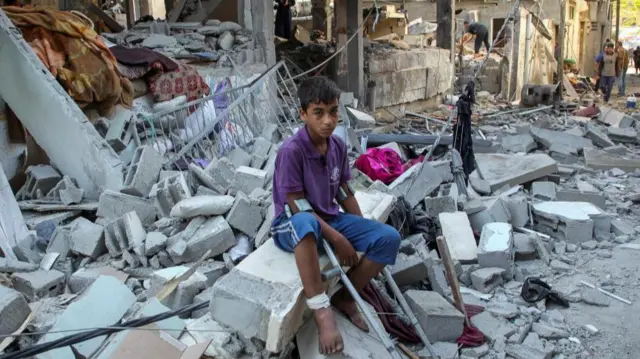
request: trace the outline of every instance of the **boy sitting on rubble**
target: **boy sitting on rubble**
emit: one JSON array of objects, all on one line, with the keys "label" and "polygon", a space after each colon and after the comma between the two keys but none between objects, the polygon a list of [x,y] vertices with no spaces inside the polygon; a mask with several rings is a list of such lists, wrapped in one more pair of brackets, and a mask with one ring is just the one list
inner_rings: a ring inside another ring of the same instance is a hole
[{"label": "boy sitting on rubble", "polygon": [[[338,117],[338,102],[340,91],[334,83],[323,77],[313,77],[303,82],[298,89],[300,104],[299,115],[306,125],[282,145],[277,154],[273,183],[273,200],[275,207],[275,217],[271,229],[271,234],[277,247],[285,251],[294,253],[303,286],[307,304],[313,311],[319,334],[319,349],[321,354],[333,354],[343,351],[343,341],[331,309],[331,305],[348,317],[353,324],[367,332],[368,327],[353,298],[344,287],[330,298],[325,293],[320,271],[319,258],[323,238],[329,242],[342,265],[351,267],[348,275],[356,290],[361,291],[385,266],[394,264],[400,244],[400,234],[392,227],[363,217],[353,189],[348,182],[351,178],[346,145],[342,140],[332,134],[337,125]],[[357,252],[365,252],[360,261]],[[339,212],[339,203],[346,213]]]}]

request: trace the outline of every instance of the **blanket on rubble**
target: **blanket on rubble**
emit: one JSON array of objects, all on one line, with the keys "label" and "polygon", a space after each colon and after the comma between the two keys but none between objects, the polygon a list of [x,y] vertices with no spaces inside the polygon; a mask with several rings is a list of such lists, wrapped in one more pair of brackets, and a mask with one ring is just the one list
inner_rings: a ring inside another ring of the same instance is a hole
[{"label": "blanket on rubble", "polygon": [[61,85],[82,109],[95,108],[103,116],[108,114],[118,104],[130,109],[133,99],[133,88],[129,80],[121,75],[117,68],[117,61],[108,48],[93,29],[89,20],[80,15],[70,12],[8,6],[3,9],[14,25],[20,29],[24,38],[31,46],[39,58]]}]

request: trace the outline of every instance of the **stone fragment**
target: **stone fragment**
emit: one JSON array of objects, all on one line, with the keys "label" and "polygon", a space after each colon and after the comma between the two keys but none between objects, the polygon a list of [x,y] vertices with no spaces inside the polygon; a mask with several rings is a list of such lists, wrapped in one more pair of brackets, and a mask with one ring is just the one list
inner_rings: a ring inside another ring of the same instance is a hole
[{"label": "stone fragment", "polygon": [[232,32],[227,31],[223,33],[222,34],[218,39],[218,45],[221,50],[225,50],[226,51],[230,50],[233,46],[234,38],[233,34],[230,33]]},{"label": "stone fragment", "polygon": [[265,219],[259,229],[255,237],[254,244],[256,249],[257,248],[262,245],[269,238],[270,234],[271,225],[274,219],[275,215],[275,207],[273,203],[266,209]]},{"label": "stone fragment", "polygon": [[466,356],[472,358],[480,358],[487,354],[488,353],[490,349],[487,343],[485,343],[481,345],[476,347],[462,348],[460,352],[462,356]]},{"label": "stone fragment", "polygon": [[[196,295],[206,288],[207,277],[197,271],[180,283],[175,290],[164,299],[162,301],[163,304],[172,309],[177,309],[192,304]],[[158,294],[167,282],[182,275],[190,269],[184,266],[179,266],[160,270],[153,273],[150,280],[149,296],[154,296]],[[184,318],[188,317],[188,314],[180,316]]]},{"label": "stone fragment", "polygon": [[505,353],[514,359],[551,359],[553,352],[544,352],[540,350],[532,348],[528,346],[520,344],[508,344],[505,349]]},{"label": "stone fragment", "polygon": [[552,182],[548,181],[542,181],[540,182],[533,182],[531,189],[532,195],[536,198],[546,201],[551,201],[556,199],[556,184]]},{"label": "stone fragment", "polygon": [[145,253],[144,251],[145,256],[150,257],[165,249],[168,240],[167,236],[160,232],[149,232],[146,237],[145,244]]},{"label": "stone fragment", "polygon": [[132,211],[136,213],[144,225],[151,225],[156,219],[156,209],[150,200],[145,199],[138,197],[112,191],[106,189],[100,196],[98,205],[97,216],[104,218],[107,220],[115,220],[122,216],[123,213],[127,213]]},{"label": "stone fragment", "polygon": [[506,185],[514,186],[535,180],[558,171],[557,162],[545,154],[533,154],[529,155],[515,154],[510,155],[493,153],[488,154],[478,153],[476,159],[480,173],[482,173],[484,179],[490,183],[492,191],[496,191]]},{"label": "stone fragment", "polygon": [[153,185],[149,194],[150,199],[154,202],[157,212],[160,217],[169,217],[172,208],[178,203],[183,200],[191,197],[191,192],[183,174],[179,173],[177,175],[163,179],[159,182]]},{"label": "stone fragment", "polygon": [[192,237],[186,240],[186,249],[181,258],[187,262],[194,262],[201,258],[207,251],[211,251],[209,257],[213,257],[224,253],[236,244],[236,239],[231,228],[225,219],[221,216],[209,218],[200,226]]},{"label": "stone fragment", "polygon": [[173,37],[165,35],[159,34],[151,34],[147,37],[146,37],[142,43],[143,47],[154,49],[159,48],[172,48],[177,46],[178,44],[177,40]]},{"label": "stone fragment", "polygon": [[427,268],[423,260],[415,254],[410,256],[399,252],[395,265],[390,267],[389,269],[397,285],[401,287],[413,284],[425,280],[428,276]]},{"label": "stone fragment", "polygon": [[528,134],[521,134],[501,137],[501,145],[504,151],[511,152],[522,152],[527,153],[535,149],[537,146],[532,136]]},{"label": "stone fragment", "polygon": [[427,162],[423,162],[412,167],[406,171],[389,185],[389,188],[394,195],[399,196],[404,196],[413,208],[422,200],[440,186],[442,179],[437,171]]},{"label": "stone fragment", "polygon": [[433,218],[437,218],[440,213],[445,212],[456,212],[457,208],[455,200],[450,196],[440,196],[436,197],[426,197],[424,201],[425,207],[425,211],[428,216]]},{"label": "stone fragment", "polygon": [[533,323],[532,330],[542,338],[556,340],[569,337],[569,333],[563,329],[557,328],[543,323],[537,322],[539,323]]},{"label": "stone fragment", "polygon": [[443,213],[439,214],[438,218],[442,229],[443,236],[445,237],[452,259],[463,262],[475,261],[477,258],[477,248],[474,236],[466,212]]},{"label": "stone fragment", "polygon": [[536,259],[537,255],[536,248],[531,237],[529,235],[521,233],[514,233],[514,242],[515,260],[531,260]]},{"label": "stone fragment", "polygon": [[231,227],[244,233],[251,237],[255,236],[260,226],[263,222],[262,209],[259,202],[249,199],[244,193],[240,192],[236,196],[235,201],[232,206],[226,217],[227,221]]},{"label": "stone fragment", "polygon": [[186,327],[186,331],[195,339],[196,343],[210,343],[203,356],[214,358],[240,358],[245,350],[245,346],[243,342],[236,333],[231,332],[227,328],[213,320],[208,313],[194,321],[190,321]]},{"label": "stone fragment", "polygon": [[105,242],[107,249],[112,257],[116,257],[120,255],[124,252],[133,251],[140,256],[144,256],[144,242],[147,234],[136,212],[128,212],[123,216],[107,225],[104,230]]},{"label": "stone fragment", "polygon": [[589,139],[561,132],[533,127],[531,127],[530,131],[535,140],[547,148],[551,148],[554,146],[561,146],[569,149],[572,154],[578,154],[585,148],[593,147],[593,142]]},{"label": "stone fragment", "polygon": [[489,293],[495,288],[501,285],[504,281],[505,270],[502,268],[481,268],[471,273],[471,281],[475,289],[483,293]]},{"label": "stone fragment", "polygon": [[90,268],[80,268],[70,276],[68,284],[71,293],[80,293],[91,286],[100,276],[109,276],[115,278],[123,284],[128,279],[128,275],[125,273],[109,266],[104,267]]},{"label": "stone fragment", "polygon": [[474,326],[483,333],[484,336],[491,342],[493,342],[500,338],[508,337],[517,331],[517,326],[505,320],[497,318],[492,314],[486,311],[483,312],[472,317],[471,321]]},{"label": "stone fragment", "polygon": [[530,212],[528,199],[521,193],[510,196],[500,198],[504,201],[509,212],[510,222],[514,227],[523,227],[530,223]]},{"label": "stone fragment", "polygon": [[584,249],[589,250],[593,250],[597,248],[598,244],[598,242],[594,240],[590,240],[582,243],[579,245]]},{"label": "stone fragment", "polygon": [[49,201],[61,202],[65,205],[76,204],[81,202],[84,196],[84,190],[77,187],[77,185],[73,179],[65,175],[62,180],[52,189],[47,194],[45,198]]},{"label": "stone fragment", "polygon": [[632,128],[620,128],[611,126],[607,128],[608,135],[613,141],[627,143],[631,143],[636,144],[638,136],[636,130]]},{"label": "stone fragment", "polygon": [[514,273],[514,244],[513,233],[511,225],[507,223],[489,223],[483,227],[478,247],[477,256],[479,266],[487,268],[492,267],[503,268],[507,276],[512,277]]},{"label": "stone fragment", "polygon": [[618,155],[613,155],[606,152],[595,149],[584,149],[584,159],[587,166],[588,167],[595,170],[608,170],[618,168],[628,173],[634,172],[636,169],[640,168],[640,160],[636,159],[630,159],[621,157]]},{"label": "stone fragment", "polygon": [[476,231],[481,232],[484,225],[495,222],[510,223],[511,219],[510,212],[504,197],[489,197],[481,199],[486,208],[469,216],[471,227]]},{"label": "stone fragment", "polygon": [[497,317],[501,317],[507,319],[512,319],[518,316],[519,314],[518,306],[515,304],[507,302],[493,302],[488,305],[486,309],[488,311]]},{"label": "stone fragment", "polygon": [[607,307],[610,305],[610,301],[608,297],[596,289],[588,288],[581,292],[581,298],[584,303],[600,307]]},{"label": "stone fragment", "polygon": [[[241,166],[250,166],[251,162],[251,156],[246,152],[242,148],[236,147],[227,155],[227,157],[236,169]],[[233,178],[233,176],[229,178]]]},{"label": "stone fragment", "polygon": [[422,328],[431,342],[446,341],[454,342],[462,333],[464,325],[464,315],[443,298],[440,294],[429,291],[410,290],[404,293],[406,299],[417,318]]},{"label": "stone fragment", "polygon": [[30,272],[34,271],[39,268],[37,264],[25,262],[20,261],[2,257],[0,257],[0,273],[9,273]]},{"label": "stone fragment", "polygon": [[27,272],[14,274],[14,289],[23,294],[28,299],[32,301],[42,298],[51,297],[61,294],[64,289],[65,276],[62,272],[55,270],[40,270],[32,272]]},{"label": "stone fragment", "polygon": [[31,314],[31,310],[23,295],[17,291],[7,287],[0,285],[0,319],[0,335],[3,336],[12,334],[21,327],[27,317]]},{"label": "stone fragment", "polygon": [[542,202],[531,205],[534,216],[535,229],[556,238],[564,240],[570,243],[579,243],[593,239],[594,234],[594,228],[599,220],[610,222],[609,216],[597,207],[590,203],[584,202]]},{"label": "stone fragment", "polygon": [[551,268],[557,272],[562,273],[567,273],[571,271],[572,267],[565,263],[561,261],[557,260],[552,260],[550,263]]},{"label": "stone fragment", "polygon": [[586,132],[584,136],[590,139],[596,145],[602,148],[610,147],[616,144],[605,134],[601,132],[592,126],[591,125]]},{"label": "stone fragment", "polygon": [[606,199],[605,195],[599,192],[588,192],[576,190],[561,189],[556,192],[556,198],[558,201],[571,202],[588,202],[593,204],[597,206],[598,208],[603,209],[606,207]]},{"label": "stone fragment", "polygon": [[625,235],[629,236],[633,236],[635,233],[635,229],[627,222],[623,220],[617,219],[615,219],[611,221],[611,228],[613,233],[618,236]]},{"label": "stone fragment", "polygon": [[97,224],[95,224],[84,218],[80,217],[72,222],[69,226],[70,228],[71,249],[74,253],[95,259],[107,252],[104,236],[104,226]]},{"label": "stone fragment", "polygon": [[262,170],[245,166],[241,166],[236,169],[235,174],[233,180],[233,188],[244,193],[250,193],[257,188],[263,189],[266,180],[267,172]]},{"label": "stone fragment", "polygon": [[486,181],[476,176],[471,176],[470,175],[469,180],[471,186],[478,194],[483,195],[490,195],[492,191],[489,182]]},{"label": "stone fragment", "polygon": [[134,156],[126,172],[124,180],[124,188],[120,191],[123,193],[141,197],[147,197],[152,187],[158,180],[159,174],[165,161],[164,157],[151,146],[141,146],[136,149]]}]

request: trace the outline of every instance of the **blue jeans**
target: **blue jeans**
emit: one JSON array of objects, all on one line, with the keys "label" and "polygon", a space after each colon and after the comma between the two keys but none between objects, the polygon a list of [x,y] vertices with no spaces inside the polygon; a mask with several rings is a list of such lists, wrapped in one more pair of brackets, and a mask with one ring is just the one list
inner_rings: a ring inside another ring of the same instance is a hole
[{"label": "blue jeans", "polygon": [[604,101],[607,102],[609,101],[615,80],[615,76],[602,76],[600,80],[600,86],[604,94]]},{"label": "blue jeans", "polygon": [[626,70],[623,69],[622,73],[620,77],[618,77],[618,93],[620,96],[624,96],[625,95],[626,83]]},{"label": "blue jeans", "polygon": [[[399,232],[391,226],[376,221],[345,213],[341,213],[325,222],[344,236],[352,245],[357,252],[364,252],[365,257],[376,263],[386,265],[394,265],[396,259],[401,239]],[[284,213],[274,220],[271,229],[271,234],[277,247],[287,252],[293,253],[295,248],[304,237],[311,233],[317,241],[319,253],[324,253],[320,223],[314,215],[308,212],[300,212],[289,218]]]}]

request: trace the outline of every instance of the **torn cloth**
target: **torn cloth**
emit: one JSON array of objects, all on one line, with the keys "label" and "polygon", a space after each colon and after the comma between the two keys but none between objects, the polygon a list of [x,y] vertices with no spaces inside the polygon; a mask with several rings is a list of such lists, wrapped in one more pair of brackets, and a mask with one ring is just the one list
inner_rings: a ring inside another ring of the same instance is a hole
[{"label": "torn cloth", "polygon": [[130,109],[133,99],[133,88],[129,80],[120,75],[116,66],[117,61],[86,18],[70,12],[14,7],[4,7],[3,9],[14,25],[20,29],[24,38],[31,46],[39,58],[66,91],[73,98],[80,108],[96,108],[102,116],[108,114],[118,103]]}]

